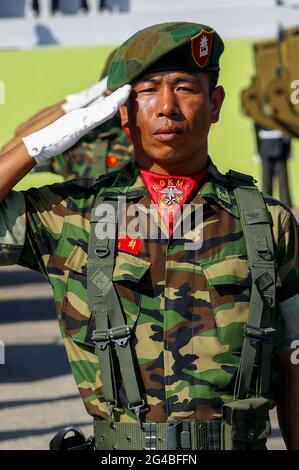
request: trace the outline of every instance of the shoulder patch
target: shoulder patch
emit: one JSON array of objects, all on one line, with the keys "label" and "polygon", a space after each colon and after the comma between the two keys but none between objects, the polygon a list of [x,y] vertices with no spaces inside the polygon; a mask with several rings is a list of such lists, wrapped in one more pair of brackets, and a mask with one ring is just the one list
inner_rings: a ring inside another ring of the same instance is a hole
[{"label": "shoulder patch", "polygon": [[223,202],[227,204],[231,205],[232,203],[230,196],[226,188],[221,187],[217,186],[216,189],[216,193],[218,198]]}]

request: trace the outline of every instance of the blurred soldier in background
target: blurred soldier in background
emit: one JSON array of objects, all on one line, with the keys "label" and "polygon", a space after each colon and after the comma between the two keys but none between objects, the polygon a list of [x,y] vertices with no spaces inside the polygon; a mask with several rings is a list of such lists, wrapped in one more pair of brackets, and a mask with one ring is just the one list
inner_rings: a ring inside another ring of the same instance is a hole
[{"label": "blurred soldier in background", "polygon": [[[48,171],[62,176],[67,180],[77,177],[96,177],[107,172],[113,171],[120,168],[130,161],[133,155],[133,148],[128,130],[123,128],[120,123],[118,114],[110,120],[92,130],[81,139],[72,147],[45,164],[38,165],[34,168],[34,172]],[[99,83],[76,94],[68,95],[64,101],[55,104],[40,111],[25,122],[16,128],[16,136],[7,144],[3,148],[3,152],[9,150],[22,141],[21,138],[48,125],[66,113],[85,106],[93,105],[97,100],[101,100],[104,96],[108,94],[106,87],[107,77],[110,65],[115,51],[112,51],[108,57],[101,74]]]},{"label": "blurred soldier in background", "polygon": [[262,41],[254,45],[255,75],[250,86],[242,91],[241,95],[242,109],[244,114],[249,116],[258,124],[266,129],[280,130],[285,136],[299,138],[299,108],[297,100],[292,99],[294,84],[297,80],[299,75],[299,64],[298,60],[299,40],[299,27],[295,27],[287,30],[280,29],[277,39]]},{"label": "blurred soldier in background", "polygon": [[262,190],[266,193],[272,196],[273,192],[273,180],[274,176],[278,176],[280,200],[289,207],[291,207],[291,199],[289,187],[287,167],[287,161],[290,157],[291,153],[291,141],[288,137],[278,130],[268,129],[256,124],[255,125],[256,139],[258,152],[261,158],[262,168]]}]

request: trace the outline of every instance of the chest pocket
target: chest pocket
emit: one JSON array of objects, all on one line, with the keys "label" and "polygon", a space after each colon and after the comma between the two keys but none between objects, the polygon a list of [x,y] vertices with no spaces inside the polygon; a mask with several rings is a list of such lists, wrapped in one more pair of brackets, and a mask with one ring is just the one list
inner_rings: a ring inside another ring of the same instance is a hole
[{"label": "chest pocket", "polygon": [[218,337],[221,344],[228,345],[231,352],[237,352],[241,350],[243,339],[243,328],[248,319],[251,284],[249,265],[248,260],[236,255],[225,257],[217,262],[201,265],[207,281],[209,292],[211,305],[215,318]]},{"label": "chest pocket", "polygon": [[[62,327],[65,335],[71,336],[74,341],[84,344],[88,346],[93,346],[91,339],[92,333],[95,328],[95,320],[88,307],[87,276],[87,244],[85,244],[85,250],[79,242],[72,250],[70,254],[64,263],[67,270],[67,278],[61,316]],[[121,302],[127,324],[131,327],[133,327],[138,317],[141,300],[142,279],[148,270],[151,263],[126,253],[119,252],[116,257],[113,278],[117,292]]]}]

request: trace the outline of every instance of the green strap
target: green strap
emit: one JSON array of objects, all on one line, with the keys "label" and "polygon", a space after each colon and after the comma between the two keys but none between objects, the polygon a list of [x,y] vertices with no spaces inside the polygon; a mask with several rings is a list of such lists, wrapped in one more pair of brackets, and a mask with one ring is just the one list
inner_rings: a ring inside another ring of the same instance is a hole
[{"label": "green strap", "polygon": [[[117,229],[118,200],[113,200],[106,201],[113,209],[109,216],[102,220],[102,215],[97,216],[97,209],[104,201],[100,193],[95,201],[91,219],[91,229],[92,233],[90,237],[88,268],[89,303],[90,307],[95,314],[96,324],[96,329],[93,333],[93,338],[99,355],[101,376],[103,385],[103,395],[112,409],[117,403],[113,366],[111,351],[111,343],[114,347],[119,361],[121,375],[128,400],[128,408],[133,410],[139,419],[140,409],[144,406],[144,402],[140,394],[130,342],[131,332],[125,320],[117,293],[112,281],[115,256],[115,245]],[[96,228],[100,228],[99,224],[106,224],[107,237],[102,239],[96,238]],[[113,399],[111,402],[111,390],[113,390]]]},{"label": "green strap", "polygon": [[109,144],[109,139],[107,138],[101,138],[101,139],[95,142],[95,153],[92,165],[92,174],[97,176],[98,175],[102,175],[106,173],[106,157],[108,152]]},{"label": "green strap", "polygon": [[[115,240],[101,240],[97,238],[96,233],[98,218],[96,215],[96,209],[99,201],[96,197],[96,202],[91,213],[91,225],[88,251],[87,274],[88,295],[89,309],[95,316],[96,329],[93,333],[92,339],[95,343],[95,347],[99,360],[100,365],[103,394],[108,404],[110,416],[114,408],[117,404],[117,397],[111,347],[110,343],[108,315],[106,309],[104,293],[104,289],[108,287],[104,278],[105,274],[98,269],[98,257],[108,250],[112,250],[112,259],[106,259],[106,266],[108,270],[113,268],[114,252]],[[109,249],[106,244],[110,241]]]},{"label": "green strap", "polygon": [[239,368],[235,386],[234,399],[240,399],[245,398],[249,395],[251,382],[255,365],[257,368],[256,395],[266,395],[268,391],[272,352],[272,338],[276,331],[271,326],[270,312],[275,303],[276,268],[272,229],[272,220],[262,195],[256,186],[254,186],[252,178],[242,174],[240,178],[238,173],[228,173],[235,185],[235,194],[239,209],[252,279],[252,287],[250,299],[248,321],[244,329],[244,337]]},{"label": "green strap", "polygon": [[94,419],[94,432],[96,443],[96,450],[220,450],[221,446],[221,421],[216,419],[212,421],[200,422],[193,420],[184,420],[158,423],[152,422],[148,422],[140,424],[130,422],[120,422],[110,423],[106,421]]}]

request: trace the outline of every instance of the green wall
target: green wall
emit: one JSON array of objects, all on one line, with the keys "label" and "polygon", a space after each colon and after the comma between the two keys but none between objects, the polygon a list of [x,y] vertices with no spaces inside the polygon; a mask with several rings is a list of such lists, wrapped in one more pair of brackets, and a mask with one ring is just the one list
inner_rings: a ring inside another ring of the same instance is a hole
[{"label": "green wall", "polygon": [[[15,127],[38,110],[62,99],[66,94],[78,91],[90,85],[96,81],[107,56],[113,46],[109,47],[85,48],[70,49],[66,48],[43,48],[25,51],[0,51],[0,80],[4,81],[6,88],[6,103],[0,106],[0,145],[4,144],[12,136]],[[223,55],[220,82],[226,89],[226,99],[222,110],[220,122],[214,126],[211,132],[209,142],[209,153],[222,171],[231,168],[253,174],[259,181],[260,166],[252,159],[255,152],[255,142],[251,120],[243,116],[240,111],[240,91],[249,84],[250,78],[253,73],[252,40],[232,40],[226,42],[226,49]],[[295,205],[299,206],[299,188],[297,182],[297,175],[299,171],[299,160],[296,156],[299,152],[298,142],[293,143],[293,157],[289,165],[290,183]],[[39,185],[58,180],[57,177],[48,174],[27,176],[17,187],[22,189],[34,185]]]}]

